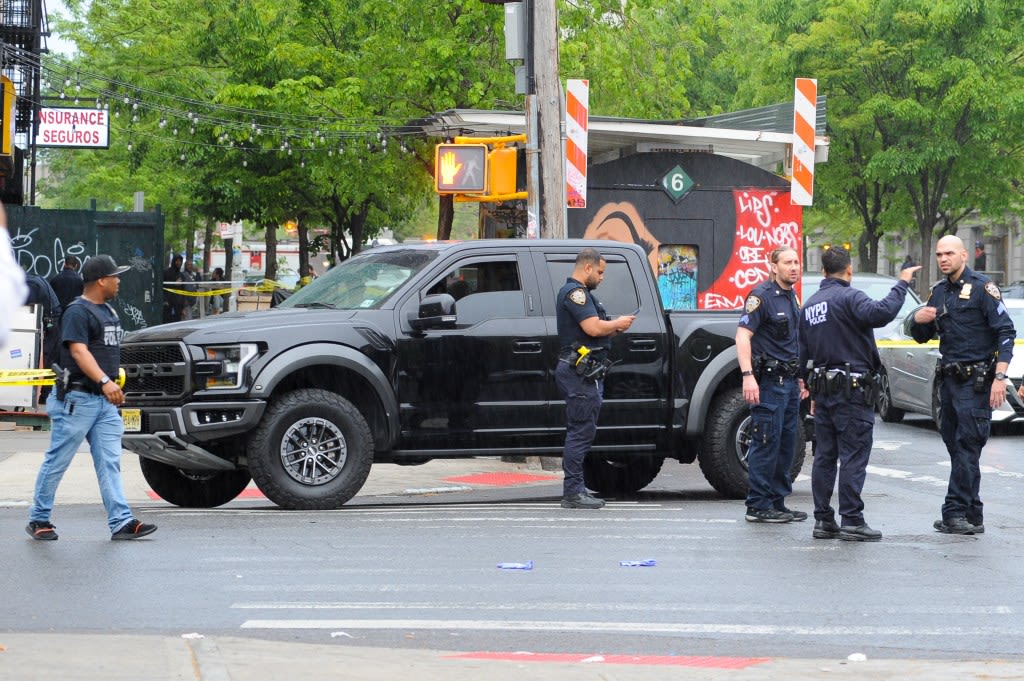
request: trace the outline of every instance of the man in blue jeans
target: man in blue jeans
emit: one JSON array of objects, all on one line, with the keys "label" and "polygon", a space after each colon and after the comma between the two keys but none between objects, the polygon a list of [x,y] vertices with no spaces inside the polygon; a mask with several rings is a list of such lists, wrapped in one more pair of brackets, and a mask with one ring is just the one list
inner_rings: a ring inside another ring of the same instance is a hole
[{"label": "man in blue jeans", "polygon": [[57,487],[83,440],[88,439],[112,540],[137,539],[157,530],[155,525],[143,523],[134,518],[125,498],[120,468],[123,422],[117,408],[124,403],[124,392],[112,377],[119,373],[122,328],[115,310],[107,303],[118,295],[121,274],[129,267],[119,267],[110,255],[96,255],[82,266],[83,295],[69,304],[61,319],[61,366],[67,370],[66,381],[60,376],[46,403],[51,422],[51,441],[38,474],[26,532],[35,540],[57,540],[58,536],[50,520]]},{"label": "man in blue jeans", "polygon": [[790,474],[797,438],[800,400],[808,395],[802,380],[798,378],[798,334],[799,306],[793,287],[802,274],[799,259],[794,248],[775,248],[768,258],[772,277],[753,289],[747,298],[735,338],[744,398],[751,411],[750,440],[747,459],[749,482],[745,519],[750,522],[779,523],[806,520],[807,513],[785,507],[785,499],[792,491]]}]

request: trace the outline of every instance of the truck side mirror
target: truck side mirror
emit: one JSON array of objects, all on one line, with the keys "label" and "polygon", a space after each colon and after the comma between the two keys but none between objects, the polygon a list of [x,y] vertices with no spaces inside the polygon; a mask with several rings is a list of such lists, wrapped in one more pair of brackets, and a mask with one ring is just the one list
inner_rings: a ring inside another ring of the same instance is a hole
[{"label": "truck side mirror", "polygon": [[455,304],[455,298],[447,293],[426,295],[420,302],[417,312],[410,312],[408,322],[412,328],[419,331],[431,328],[447,328],[454,327],[456,323]]}]

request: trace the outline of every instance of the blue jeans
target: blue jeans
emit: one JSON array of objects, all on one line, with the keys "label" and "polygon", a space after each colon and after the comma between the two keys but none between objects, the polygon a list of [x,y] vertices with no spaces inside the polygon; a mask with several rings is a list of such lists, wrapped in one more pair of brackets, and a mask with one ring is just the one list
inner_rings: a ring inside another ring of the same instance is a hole
[{"label": "blue jeans", "polygon": [[29,512],[29,521],[50,521],[57,487],[84,439],[88,439],[102,500],[106,510],[110,530],[113,534],[134,518],[126,501],[120,467],[123,421],[116,408],[102,396],[78,391],[69,391],[61,402],[52,391],[46,402],[47,412],[51,420],[51,441],[37,476],[33,502]]},{"label": "blue jeans", "polygon": [[747,461],[748,465],[749,489],[747,500],[747,507],[763,510],[784,508],[784,500],[792,491],[790,475],[796,443],[796,433],[799,426],[799,386],[796,378],[765,380],[759,383],[760,403],[751,407],[750,442]]},{"label": "blue jeans", "polygon": [[564,477],[563,486],[563,495],[567,497],[586,492],[583,473],[583,463],[589,451],[597,432],[597,423],[602,403],[603,381],[587,382],[578,376],[573,366],[565,362],[560,361],[556,369],[556,384],[565,398],[566,418],[566,434],[562,460]]},{"label": "blue jeans", "polygon": [[835,512],[830,503],[838,472],[838,509],[844,526],[858,526],[864,524],[862,493],[873,440],[874,414],[873,406],[866,404],[862,392],[858,391],[848,399],[842,395],[828,395],[816,397],[814,421],[816,448],[812,469],[812,491],[814,502],[814,515],[816,520],[835,521]]},{"label": "blue jeans", "polygon": [[941,412],[941,434],[950,457],[951,467],[947,493],[941,510],[944,522],[956,517],[965,518],[970,524],[979,525],[983,523],[983,505],[980,499],[980,460],[981,452],[990,435],[992,410],[989,405],[991,383],[986,382],[984,392],[975,392],[971,381],[960,383],[950,378],[943,378],[940,386]]}]

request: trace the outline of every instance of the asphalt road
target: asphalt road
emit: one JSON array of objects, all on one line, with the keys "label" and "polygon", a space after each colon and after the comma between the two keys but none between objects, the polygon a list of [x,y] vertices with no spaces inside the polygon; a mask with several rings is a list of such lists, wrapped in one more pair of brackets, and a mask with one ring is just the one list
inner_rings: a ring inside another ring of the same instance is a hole
[{"label": "asphalt road", "polygon": [[[137,507],[143,519],[161,525],[153,541],[115,542],[95,540],[102,513],[98,503],[61,507],[60,542],[32,542],[23,534],[25,508],[0,508],[2,551],[0,630],[19,632],[179,634],[190,632],[316,643],[344,640],[355,645],[386,648],[673,655],[761,656],[840,659],[857,652],[875,658],[1024,660],[1024,520],[1020,514],[1024,485],[1021,431],[1000,431],[985,448],[982,496],[986,504],[986,535],[969,538],[933,532],[950,466],[940,438],[925,418],[897,425],[878,423],[865,493],[867,521],[886,535],[881,543],[865,544],[811,539],[812,522],[765,526],[743,522],[743,502],[723,500],[710,489],[696,466],[669,464],[648,490],[595,512],[559,509],[559,485],[473,490],[446,494],[361,497],[337,512],[288,512],[258,500],[239,500],[216,510],[184,510],[157,501]],[[800,479],[788,505],[811,512],[809,479]],[[533,561],[533,570],[497,568],[498,563]],[[651,559],[654,567],[622,567],[619,562]]]}]

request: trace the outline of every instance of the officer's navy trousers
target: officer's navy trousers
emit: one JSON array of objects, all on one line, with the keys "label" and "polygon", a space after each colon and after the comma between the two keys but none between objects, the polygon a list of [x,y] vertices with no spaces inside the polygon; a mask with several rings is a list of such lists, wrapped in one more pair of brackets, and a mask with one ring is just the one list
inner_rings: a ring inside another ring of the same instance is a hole
[{"label": "officer's navy trousers", "polygon": [[751,407],[750,442],[748,450],[748,468],[749,488],[747,507],[764,510],[784,508],[784,500],[792,491],[790,476],[799,424],[799,386],[796,378],[766,379],[759,382],[760,403]]},{"label": "officer's navy trousers", "polygon": [[814,408],[815,454],[812,469],[812,491],[815,520],[835,521],[835,513],[830,500],[836,484],[838,464],[838,502],[841,524],[845,526],[858,526],[864,524],[862,493],[873,440],[874,414],[873,406],[865,403],[863,392],[859,390],[852,392],[849,398],[842,394],[816,396]]},{"label": "officer's navy trousers", "polygon": [[564,475],[563,490],[564,496],[575,496],[586,491],[583,476],[583,462],[589,452],[597,431],[597,423],[602,403],[603,381],[587,382],[577,375],[573,366],[568,363],[560,361],[556,369],[556,383],[565,400],[566,408],[566,434],[562,462]]},{"label": "officer's navy trousers", "polygon": [[942,509],[943,521],[959,517],[974,525],[983,524],[983,505],[980,499],[980,456],[990,434],[992,410],[989,405],[991,383],[986,382],[984,392],[975,392],[972,381],[962,383],[950,378],[943,378],[940,387],[941,411],[941,434],[950,457],[951,467],[947,493]]}]

